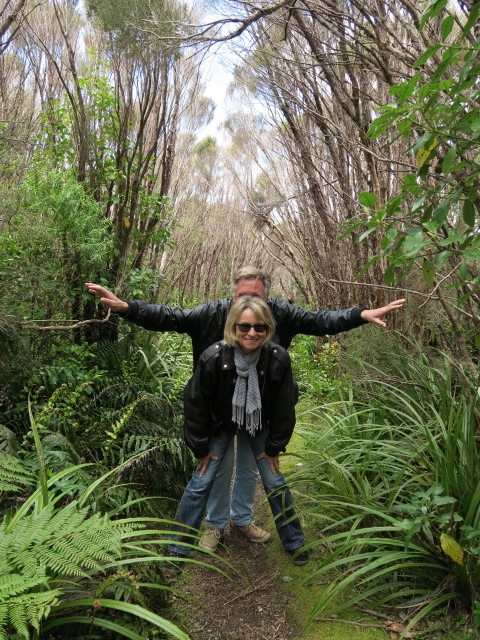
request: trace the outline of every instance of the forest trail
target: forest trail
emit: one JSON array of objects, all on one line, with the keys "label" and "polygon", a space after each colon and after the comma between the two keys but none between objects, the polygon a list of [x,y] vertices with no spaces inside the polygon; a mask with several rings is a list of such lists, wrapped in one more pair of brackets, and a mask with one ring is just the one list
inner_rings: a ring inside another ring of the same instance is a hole
[{"label": "forest trail", "polygon": [[[240,533],[232,532],[226,537],[224,546],[218,548],[217,554],[231,565],[230,567],[220,560],[198,553],[191,555],[195,560],[207,562],[219,568],[225,575],[201,565],[188,565],[181,578],[180,589],[198,600],[200,604],[194,604],[190,601],[177,600],[177,609],[191,627],[187,630],[192,640],[290,640],[297,638],[300,625],[290,609],[288,589],[282,582],[281,572],[284,567],[274,560],[270,559],[266,544],[250,544]],[[264,525],[269,519],[268,505],[263,504],[256,508],[255,523]],[[290,557],[285,554],[285,564],[292,566],[292,573],[298,574],[298,568],[293,568]],[[260,487],[257,493],[257,503],[265,498],[263,491]],[[272,530],[272,539],[277,533]]]},{"label": "forest trail", "polygon": [[[272,534],[272,538],[267,544],[251,544],[238,532],[231,532],[217,550],[218,559],[203,553],[192,553],[191,558],[197,562],[210,564],[220,570],[198,564],[188,564],[179,578],[175,578],[172,585],[195,600],[174,596],[171,603],[177,614],[176,623],[188,633],[191,640],[326,640],[386,640],[398,640],[399,632],[404,626],[387,620],[355,612],[346,616],[350,620],[340,620],[334,615],[305,630],[304,627],[319,588],[323,583],[317,579],[309,580],[307,584],[300,584],[311,575],[314,561],[302,567],[294,567],[289,556],[284,552],[273,524],[271,515],[262,485],[259,481],[254,516],[255,523],[266,527]],[[415,634],[409,634],[405,637],[413,638]]]}]

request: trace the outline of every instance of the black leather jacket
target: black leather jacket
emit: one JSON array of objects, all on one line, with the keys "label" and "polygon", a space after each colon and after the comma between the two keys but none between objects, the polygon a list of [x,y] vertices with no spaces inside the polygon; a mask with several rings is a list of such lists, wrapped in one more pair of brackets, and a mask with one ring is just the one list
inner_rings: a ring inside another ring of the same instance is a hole
[{"label": "black leather jacket", "polygon": [[[215,342],[222,340],[224,327],[229,310],[232,304],[232,299],[222,299],[218,301],[205,303],[190,309],[160,305],[151,305],[141,301],[129,301],[129,309],[123,317],[146,329],[157,331],[170,331],[188,334],[192,339],[194,369],[202,352]],[[360,316],[362,308],[355,307],[333,311],[312,311],[292,305],[280,298],[267,298],[276,323],[276,334],[272,340],[287,349],[295,335],[302,334],[318,336],[333,335],[355,328],[366,323]]]},{"label": "black leather jacket", "polygon": [[[234,360],[234,349],[222,342],[217,342],[209,347],[200,357],[196,371],[185,387],[184,396],[184,412],[185,416],[184,431],[186,443],[197,458],[202,458],[208,454],[210,440],[224,430],[234,434],[238,426],[232,422],[232,399],[237,375]],[[262,401],[262,429],[269,428],[264,452],[273,457],[284,451],[291,437],[295,425],[294,390],[290,359],[285,349],[274,343],[270,343],[263,347],[257,366],[258,377]]]}]

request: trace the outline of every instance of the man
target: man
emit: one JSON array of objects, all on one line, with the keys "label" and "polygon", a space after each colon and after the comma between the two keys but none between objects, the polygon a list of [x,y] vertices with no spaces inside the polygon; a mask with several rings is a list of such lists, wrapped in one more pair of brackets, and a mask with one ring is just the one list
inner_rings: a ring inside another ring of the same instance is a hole
[{"label": "man", "polygon": [[[202,352],[215,342],[222,340],[225,322],[233,301],[243,296],[258,296],[267,301],[276,322],[276,333],[272,340],[285,348],[289,347],[294,336],[300,334],[319,336],[337,334],[357,327],[369,322],[385,328],[384,317],[393,311],[403,307],[405,299],[396,300],[381,308],[371,310],[357,307],[335,311],[310,311],[294,305],[280,298],[268,298],[270,281],[267,275],[255,267],[245,266],[236,273],[232,287],[232,298],[206,303],[190,309],[160,305],[151,305],[141,301],[124,302],[107,289],[93,283],[86,283],[89,292],[99,297],[101,302],[125,318],[146,329],[157,331],[171,331],[188,334],[192,340],[194,369]],[[237,443],[237,473],[233,484],[231,500],[229,491],[233,465],[233,443],[232,439],[214,483],[207,506],[206,530],[199,542],[199,547],[209,551],[214,551],[228,526],[230,509],[231,526],[252,542],[266,542],[270,537],[270,533],[251,522],[258,476],[258,468],[250,448]]]}]

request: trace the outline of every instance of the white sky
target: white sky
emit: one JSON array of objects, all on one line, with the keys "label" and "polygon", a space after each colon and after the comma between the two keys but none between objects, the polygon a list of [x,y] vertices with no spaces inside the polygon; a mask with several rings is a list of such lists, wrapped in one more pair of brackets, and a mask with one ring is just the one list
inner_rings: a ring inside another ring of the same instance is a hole
[{"label": "white sky", "polygon": [[[229,137],[221,127],[227,116],[228,108],[227,90],[232,80],[232,74],[228,67],[228,63],[232,66],[233,55],[226,44],[222,44],[212,48],[206,54],[203,61],[202,66],[203,75],[206,83],[204,94],[215,102],[216,107],[213,120],[209,125],[198,131],[197,138],[200,139],[210,135],[216,138],[219,144],[228,144]],[[186,4],[201,11],[204,5],[202,0],[184,0]],[[206,13],[201,20],[205,23],[212,22],[217,19],[224,17],[213,13]]]},{"label": "white sky", "polygon": [[221,129],[221,125],[225,121],[228,110],[228,98],[226,94],[229,86],[232,80],[232,75],[226,66],[221,61],[222,54],[219,51],[210,53],[206,56],[202,65],[206,82],[204,94],[215,102],[216,108],[212,122],[198,133],[198,137],[204,137],[210,135],[217,138],[219,144],[227,143],[225,131]]}]

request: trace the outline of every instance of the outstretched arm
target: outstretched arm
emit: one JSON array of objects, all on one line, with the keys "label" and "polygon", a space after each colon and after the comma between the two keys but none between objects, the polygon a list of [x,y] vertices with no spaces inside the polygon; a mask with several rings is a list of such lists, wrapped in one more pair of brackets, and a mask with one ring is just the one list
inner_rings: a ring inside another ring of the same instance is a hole
[{"label": "outstretched arm", "polygon": [[391,312],[400,309],[405,305],[406,299],[399,299],[394,301],[383,307],[374,309],[366,309],[361,312],[361,318],[379,326],[384,327],[388,326],[384,320],[385,316]]},{"label": "outstretched arm", "polygon": [[115,312],[126,313],[129,307],[127,302],[121,300],[111,292],[105,288],[99,285],[92,283],[84,283],[90,293],[95,295],[100,298],[100,302],[108,307]]}]

